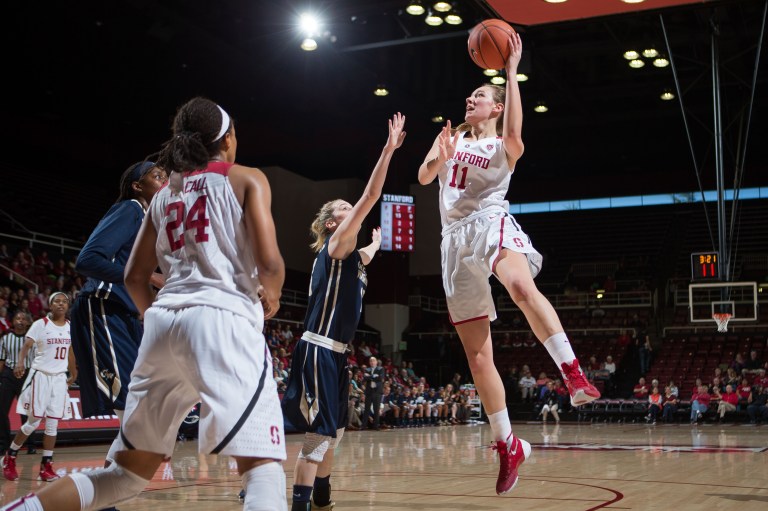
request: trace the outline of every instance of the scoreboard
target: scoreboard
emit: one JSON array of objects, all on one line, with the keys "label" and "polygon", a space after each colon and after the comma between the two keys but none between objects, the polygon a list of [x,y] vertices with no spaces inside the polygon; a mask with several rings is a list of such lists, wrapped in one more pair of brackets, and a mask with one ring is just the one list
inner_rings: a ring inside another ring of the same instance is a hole
[{"label": "scoreboard", "polygon": [[413,197],[400,195],[383,194],[381,205],[381,250],[392,251],[413,252],[414,248],[415,214],[415,209]]},{"label": "scoreboard", "polygon": [[710,252],[699,252],[691,254],[691,264],[692,280],[719,280],[719,253],[715,251]]}]

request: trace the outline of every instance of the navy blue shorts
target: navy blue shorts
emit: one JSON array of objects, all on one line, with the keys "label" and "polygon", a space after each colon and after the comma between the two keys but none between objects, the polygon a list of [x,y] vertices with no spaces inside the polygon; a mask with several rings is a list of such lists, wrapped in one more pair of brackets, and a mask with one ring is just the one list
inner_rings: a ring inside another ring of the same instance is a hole
[{"label": "navy blue shorts", "polygon": [[84,296],[78,296],[71,309],[71,326],[72,346],[78,366],[78,381],[84,417],[112,414],[114,410],[124,410],[127,393],[132,371],[136,360],[143,333],[143,325],[136,315],[118,304],[99,298]]},{"label": "navy blue shorts", "polygon": [[349,378],[346,353],[337,353],[330,349],[313,344],[300,339],[292,355],[291,371],[282,403],[282,407],[287,429],[291,426],[297,431],[314,433],[335,438],[337,429],[347,428],[348,419]]}]

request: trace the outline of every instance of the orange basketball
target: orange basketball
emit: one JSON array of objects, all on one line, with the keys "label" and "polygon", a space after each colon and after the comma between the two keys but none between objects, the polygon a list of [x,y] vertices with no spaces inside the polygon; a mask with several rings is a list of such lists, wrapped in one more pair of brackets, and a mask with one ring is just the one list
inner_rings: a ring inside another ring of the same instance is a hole
[{"label": "orange basketball", "polygon": [[468,40],[468,50],[471,58],[478,66],[484,69],[494,69],[499,70],[504,68],[510,53],[510,49],[508,41],[509,36],[515,33],[513,28],[503,20],[497,19],[488,19],[480,22],[471,30]]}]

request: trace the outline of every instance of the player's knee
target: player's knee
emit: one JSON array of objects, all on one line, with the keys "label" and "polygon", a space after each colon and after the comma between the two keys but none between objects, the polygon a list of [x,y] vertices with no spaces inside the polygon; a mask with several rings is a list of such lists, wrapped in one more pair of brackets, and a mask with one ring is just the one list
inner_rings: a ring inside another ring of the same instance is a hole
[{"label": "player's knee", "polygon": [[336,430],[336,437],[335,439],[331,439],[330,442],[329,449],[333,450],[337,448],[344,434],[345,430],[344,428],[341,428]]},{"label": "player's knee", "polygon": [[58,420],[56,419],[46,418],[45,425],[45,435],[50,436],[56,436],[58,428]]},{"label": "player's knee", "polygon": [[110,467],[96,470],[86,473],[75,473],[70,476],[78,491],[82,509],[102,509],[134,498],[148,485],[149,481],[113,462]]},{"label": "player's knee", "polygon": [[36,419],[30,415],[27,422],[20,427],[20,429],[24,435],[28,436],[32,434],[37,428],[40,423],[40,419]]},{"label": "player's knee", "polygon": [[314,433],[306,433],[303,445],[299,453],[299,458],[308,460],[317,463],[321,463],[333,439],[328,436],[319,435]]}]

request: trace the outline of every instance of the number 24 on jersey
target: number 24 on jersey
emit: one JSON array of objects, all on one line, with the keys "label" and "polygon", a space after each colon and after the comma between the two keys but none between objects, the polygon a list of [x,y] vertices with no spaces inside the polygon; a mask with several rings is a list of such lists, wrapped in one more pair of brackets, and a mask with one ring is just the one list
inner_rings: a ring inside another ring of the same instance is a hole
[{"label": "number 24 on jersey", "polygon": [[[168,219],[165,229],[169,242],[171,250],[175,251],[181,248],[185,245],[185,239],[184,232],[189,231],[194,231],[194,240],[196,243],[207,242],[209,237],[206,229],[210,224],[210,220],[206,215],[207,199],[207,195],[201,195],[196,200],[187,213],[185,203],[181,201],[169,203],[166,207],[165,214]],[[177,237],[175,231],[183,226],[182,231]]]}]

